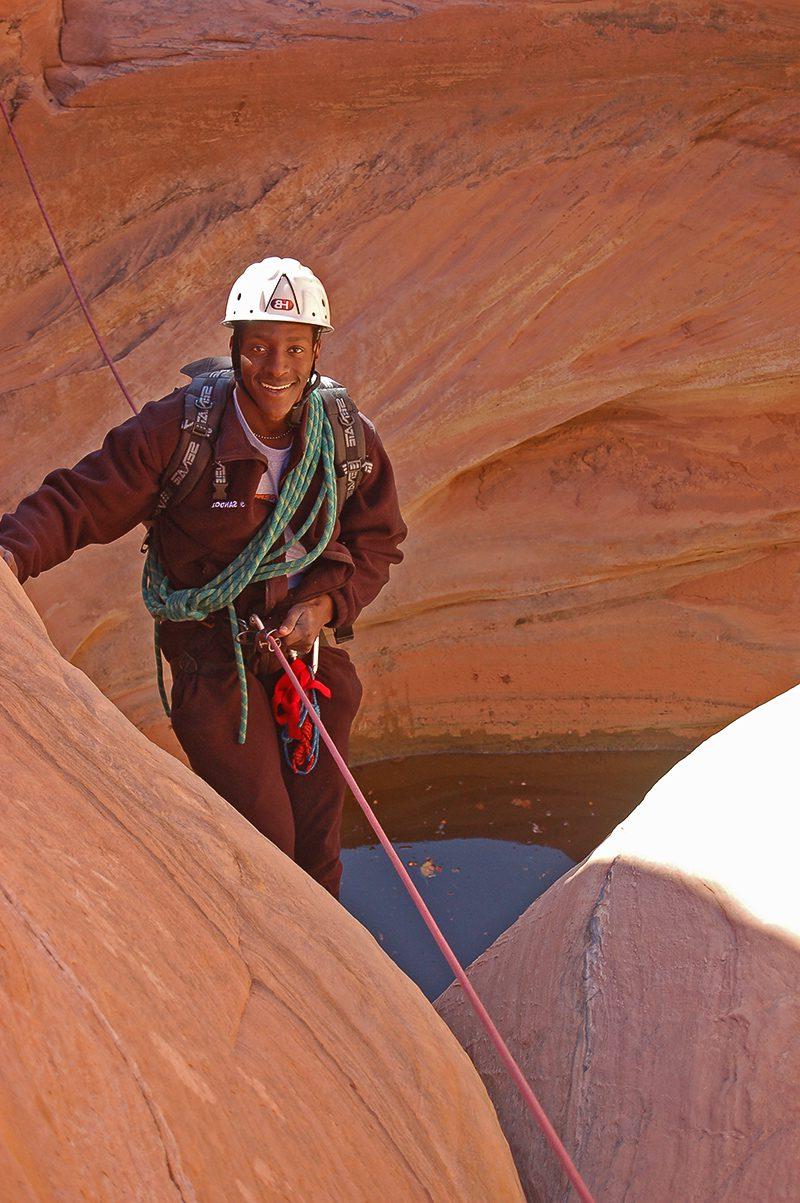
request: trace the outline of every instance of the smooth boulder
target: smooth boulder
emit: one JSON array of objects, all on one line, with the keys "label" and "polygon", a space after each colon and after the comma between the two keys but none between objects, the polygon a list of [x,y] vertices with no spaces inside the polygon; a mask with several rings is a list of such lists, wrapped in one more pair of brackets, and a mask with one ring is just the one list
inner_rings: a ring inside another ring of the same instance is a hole
[{"label": "smooth boulder", "polygon": [[92,1200],[98,1203],[329,1201],[418,1200],[523,1200],[514,1165],[485,1090],[466,1055],[416,987],[392,964],[365,929],[191,772],[143,737],[85,677],[57,654],[22,590],[0,562],[0,816],[0,1200],[4,1203]]},{"label": "smooth boulder", "polygon": [[[471,980],[491,1009],[593,1191],[602,1203],[710,1203],[794,1203],[800,1144],[800,889],[796,855],[800,839],[800,686],[744,716],[702,745],[663,778],[629,817],[591,856],[542,896],[470,969]],[[436,1006],[468,1049],[485,1080],[513,1150],[528,1198],[553,1203],[569,1198],[558,1169],[529,1123],[456,987],[450,987]]]}]

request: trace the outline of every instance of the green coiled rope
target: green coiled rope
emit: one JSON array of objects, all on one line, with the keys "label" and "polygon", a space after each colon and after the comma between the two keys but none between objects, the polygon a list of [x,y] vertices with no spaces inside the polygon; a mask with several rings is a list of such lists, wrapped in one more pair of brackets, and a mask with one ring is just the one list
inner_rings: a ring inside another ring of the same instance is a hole
[{"label": "green coiled rope", "polygon": [[326,501],[326,522],[320,541],[305,556],[292,562],[291,572],[300,571],[317,559],[329,541],[336,521],[337,499],[333,433],[319,393],[315,390],[309,395],[307,435],[303,456],[283,479],[276,504],[270,516],[239,555],[213,580],[196,589],[172,589],[153,546],[149,548],[142,579],[143,600],[155,622],[154,640],[159,693],[167,717],[171,713],[164,682],[159,630],[160,621],[203,621],[212,613],[226,608],[230,620],[241,699],[238,741],[242,745],[246,740],[248,709],[247,683],[243,654],[239,641],[235,601],[249,584],[286,574],[284,534],[309,488],[321,458],[323,466],[323,481],[308,517],[299,530],[293,532],[293,541],[298,542],[311,526]]}]

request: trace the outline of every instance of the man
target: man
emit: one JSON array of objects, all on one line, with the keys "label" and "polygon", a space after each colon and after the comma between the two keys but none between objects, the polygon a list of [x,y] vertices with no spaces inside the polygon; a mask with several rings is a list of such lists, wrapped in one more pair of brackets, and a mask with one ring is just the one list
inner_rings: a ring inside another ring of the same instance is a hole
[{"label": "man", "polygon": [[[268,630],[278,628],[283,648],[308,655],[324,627],[345,638],[360,612],[385,585],[406,532],[399,510],[391,465],[372,424],[362,416],[365,444],[363,475],[340,511],[328,493],[315,515],[314,502],[333,478],[321,455],[310,484],[293,508],[264,576],[246,583],[230,606],[185,621],[159,620],[157,637],[173,672],[172,725],[195,771],[336,897],[341,876],[340,829],[344,784],[324,744],[311,771],[295,772],[285,750],[274,712],[273,695],[279,676],[272,658],[252,643],[246,646],[244,672],[238,674],[231,619],[244,627],[255,614]],[[227,570],[268,528],[283,486],[310,455],[309,411],[319,405],[317,364],[322,333],[332,330],[326,291],[310,270],[293,259],[271,258],[250,266],[232,286],[224,321],[232,330],[230,343],[234,374],[223,401],[211,458],[189,490],[177,493],[155,520],[150,538],[170,596],[177,590],[198,591]],[[101,447],[72,468],[50,472],[40,488],[0,521],[0,548],[21,582],[60,563],[86,544],[110,542],[152,517],[163,494],[164,475],[178,445],[188,390],[180,388],[109,432]],[[320,647],[316,695],[322,719],[345,757],[362,686],[344,649],[326,644]],[[240,711],[246,718],[246,735],[241,743]]]}]

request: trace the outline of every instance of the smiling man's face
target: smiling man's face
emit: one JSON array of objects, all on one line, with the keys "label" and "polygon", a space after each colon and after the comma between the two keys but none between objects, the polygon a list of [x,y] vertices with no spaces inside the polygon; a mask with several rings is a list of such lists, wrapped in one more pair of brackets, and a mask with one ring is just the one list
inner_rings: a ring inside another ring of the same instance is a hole
[{"label": "smiling man's face", "polygon": [[245,324],[239,331],[239,343],[242,382],[254,403],[270,418],[284,417],[300,398],[314,366],[315,356],[315,328],[306,324],[275,321],[253,321]]}]

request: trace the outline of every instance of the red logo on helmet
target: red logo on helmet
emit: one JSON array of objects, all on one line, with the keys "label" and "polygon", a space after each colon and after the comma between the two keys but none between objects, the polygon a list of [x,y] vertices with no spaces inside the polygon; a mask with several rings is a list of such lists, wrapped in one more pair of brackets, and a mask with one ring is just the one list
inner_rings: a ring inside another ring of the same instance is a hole
[{"label": "red logo on helmet", "polygon": [[294,308],[294,302],[288,298],[273,298],[270,303],[271,307],[277,310],[289,311]]}]

